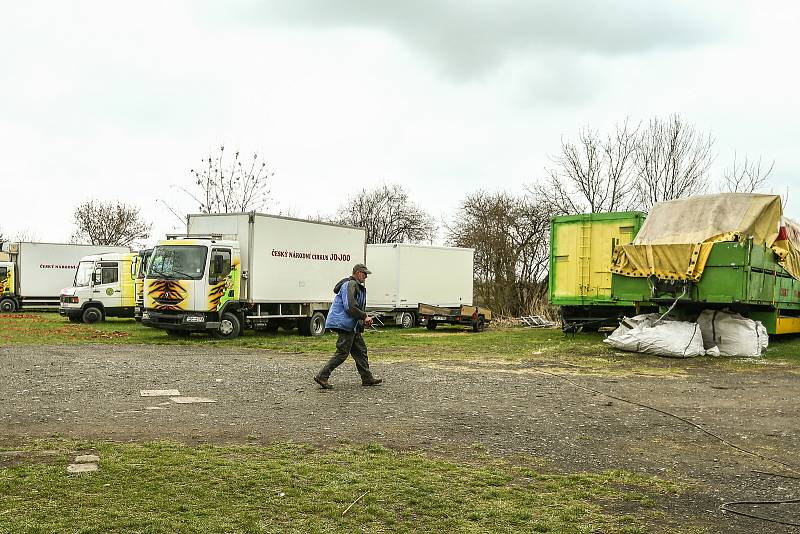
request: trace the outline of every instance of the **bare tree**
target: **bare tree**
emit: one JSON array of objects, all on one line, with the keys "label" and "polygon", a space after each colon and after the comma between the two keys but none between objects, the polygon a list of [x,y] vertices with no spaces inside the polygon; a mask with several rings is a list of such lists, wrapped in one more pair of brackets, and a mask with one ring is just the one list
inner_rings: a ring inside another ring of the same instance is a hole
[{"label": "bare tree", "polygon": [[71,238],[72,242],[87,242],[98,245],[115,245],[126,246],[139,243],[149,237],[152,225],[141,218],[139,208],[118,202],[105,202],[94,200],[90,200],[79,205],[74,211],[74,220],[75,230]]},{"label": "bare tree", "polygon": [[461,204],[452,224],[448,228],[448,241],[451,245],[475,248],[474,268],[476,300],[502,315],[516,315],[529,312],[542,301],[548,262],[549,220],[552,214],[550,206],[531,197],[521,198],[505,193],[489,193],[480,191],[467,196]]},{"label": "bare tree", "polygon": [[381,185],[372,190],[363,189],[339,208],[333,220],[337,223],[366,228],[367,243],[411,242],[416,243],[432,240],[435,236],[436,226],[432,217],[420,208],[413,204],[404,188],[400,185]]},{"label": "bare tree", "polygon": [[631,209],[633,202],[633,181],[631,173],[638,128],[632,128],[626,119],[623,123],[615,125],[614,133],[602,139],[598,132],[587,127],[580,129],[577,142],[561,140],[561,154],[551,158],[556,166],[546,169],[547,178],[545,183],[529,186],[528,190],[542,201],[552,206],[556,213],[563,214],[616,211]]},{"label": "bare tree", "polygon": [[764,187],[774,167],[774,159],[767,168],[765,162],[762,167],[762,158],[760,155],[757,161],[751,161],[746,155],[742,162],[739,162],[737,154],[735,152],[732,165],[723,171],[723,182],[721,185],[721,190],[727,192],[739,192],[752,193]]},{"label": "bare tree", "polygon": [[224,158],[226,148],[222,145],[217,156],[202,159],[203,167],[191,170],[198,193],[184,189],[199,205],[200,213],[222,213],[258,211],[264,208],[269,200],[269,183],[274,174],[267,166],[266,162],[260,161],[256,152],[249,161],[242,162],[239,151],[234,153],[232,162],[227,163]]},{"label": "bare tree", "polygon": [[650,120],[647,126],[638,137],[634,164],[637,176],[636,193],[641,208],[648,209],[657,202],[696,195],[705,192],[708,186],[708,178],[706,174],[715,157],[713,152],[714,140],[710,134],[704,135],[683,120],[677,113],[664,120],[657,117]]}]

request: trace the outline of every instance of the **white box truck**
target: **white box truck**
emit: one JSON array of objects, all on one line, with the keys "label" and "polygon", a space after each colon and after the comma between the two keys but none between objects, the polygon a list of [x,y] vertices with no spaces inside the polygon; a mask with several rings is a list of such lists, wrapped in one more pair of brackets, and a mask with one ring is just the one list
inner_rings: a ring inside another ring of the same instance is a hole
[{"label": "white box truck", "polygon": [[61,290],[59,313],[73,322],[95,323],[109,317],[134,317],[134,311],[136,292],[136,278],[139,261],[139,252],[97,254],[86,256],[80,260],[73,283],[70,287]]},{"label": "white box truck", "polygon": [[350,275],[354,264],[365,262],[365,229],[256,213],[229,214],[200,214],[187,216],[187,235],[171,236],[153,249],[145,279],[145,300],[141,324],[166,330],[170,336],[183,336],[194,331],[206,331],[219,338],[237,337],[244,327],[269,329],[297,327],[302,335],[323,335],[326,315],[334,296],[333,287],[339,280]]},{"label": "white box truck", "polygon": [[0,311],[5,312],[36,309],[55,310],[59,309],[60,293],[63,288],[72,286],[79,261],[87,255],[109,252],[130,252],[128,247],[76,244],[24,242],[5,242],[2,246],[3,251],[9,255],[10,261],[0,262]]},{"label": "white box truck", "polygon": [[456,307],[473,304],[473,271],[474,249],[399,243],[367,245],[367,264],[371,272],[366,283],[368,311],[394,322],[405,328],[415,326],[419,320],[419,305],[423,303],[439,307]]}]

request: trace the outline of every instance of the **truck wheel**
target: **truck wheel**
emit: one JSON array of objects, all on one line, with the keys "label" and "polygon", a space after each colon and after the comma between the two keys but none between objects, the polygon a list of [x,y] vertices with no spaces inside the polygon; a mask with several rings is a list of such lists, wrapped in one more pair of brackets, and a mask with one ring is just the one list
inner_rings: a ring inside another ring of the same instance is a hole
[{"label": "truck wheel", "polygon": [[103,320],[103,315],[100,309],[94,306],[90,306],[85,309],[82,315],[82,319],[84,323],[90,324],[98,322]]},{"label": "truck wheel", "polygon": [[322,312],[318,311],[313,313],[311,317],[307,319],[301,319],[298,324],[299,333],[304,336],[311,336],[315,337],[323,335],[325,331],[325,316]]},{"label": "truck wheel", "polygon": [[239,336],[241,332],[241,321],[235,314],[228,312],[222,313],[219,329],[212,331],[212,335],[216,338],[221,339],[233,339]]},{"label": "truck wheel", "polygon": [[477,320],[476,321],[472,323],[472,331],[475,332],[483,332],[485,329],[485,320],[483,316],[479,316]]},{"label": "truck wheel", "polygon": [[0,300],[0,312],[6,313],[10,313],[16,311],[16,302],[12,299],[7,298]]},{"label": "truck wheel", "polygon": [[400,323],[402,328],[405,329],[412,328],[415,324],[415,318],[413,313],[405,312],[401,314],[401,319]]},{"label": "truck wheel", "polygon": [[426,325],[426,328],[431,331],[436,329],[437,325],[436,321],[430,320],[429,320]]}]

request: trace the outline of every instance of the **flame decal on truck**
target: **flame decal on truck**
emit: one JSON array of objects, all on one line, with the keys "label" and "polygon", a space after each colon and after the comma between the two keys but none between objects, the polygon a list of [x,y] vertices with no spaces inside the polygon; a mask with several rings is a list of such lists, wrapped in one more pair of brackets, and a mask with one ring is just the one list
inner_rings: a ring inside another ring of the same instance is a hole
[{"label": "flame decal on truck", "polygon": [[153,280],[149,282],[148,293],[148,297],[153,300],[153,308],[159,310],[181,310],[186,309],[188,303],[186,298],[187,296],[187,290],[183,287],[179,281],[171,280]]},{"label": "flame decal on truck", "polygon": [[208,299],[209,311],[218,311],[227,301],[237,299],[239,291],[240,267],[240,257],[236,254],[232,260],[231,270],[225,279],[215,284],[210,285]]},{"label": "flame decal on truck", "polygon": [[14,275],[13,264],[7,268],[6,273],[0,280],[0,295],[7,293],[12,293],[14,289]]}]

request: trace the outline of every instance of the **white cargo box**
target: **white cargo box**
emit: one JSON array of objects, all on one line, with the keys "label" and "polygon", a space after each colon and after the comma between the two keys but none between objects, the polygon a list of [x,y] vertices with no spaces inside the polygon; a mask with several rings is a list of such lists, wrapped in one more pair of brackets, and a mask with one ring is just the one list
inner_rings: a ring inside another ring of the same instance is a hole
[{"label": "white cargo box", "polygon": [[45,297],[58,299],[62,289],[72,286],[78,264],[83,257],[90,255],[108,252],[130,252],[129,247],[97,245],[47,243],[22,242],[18,243],[5,243],[3,249],[11,254],[16,263],[18,291],[21,298],[41,298]]},{"label": "white cargo box", "polygon": [[366,283],[368,298],[368,308],[377,310],[382,309],[416,309],[419,303],[445,307],[472,305],[473,299],[473,267],[474,249],[464,248],[431,246],[399,243],[391,244],[371,244],[367,246],[367,265],[371,272]]},{"label": "white cargo box", "polygon": [[234,214],[194,214],[188,216],[187,233],[191,235],[220,234],[222,238],[239,241],[243,269],[242,300],[259,303],[292,303],[331,302],[334,296],[333,287],[340,280],[351,274],[353,265],[364,262],[365,248],[365,229],[256,213],[238,213]]}]

